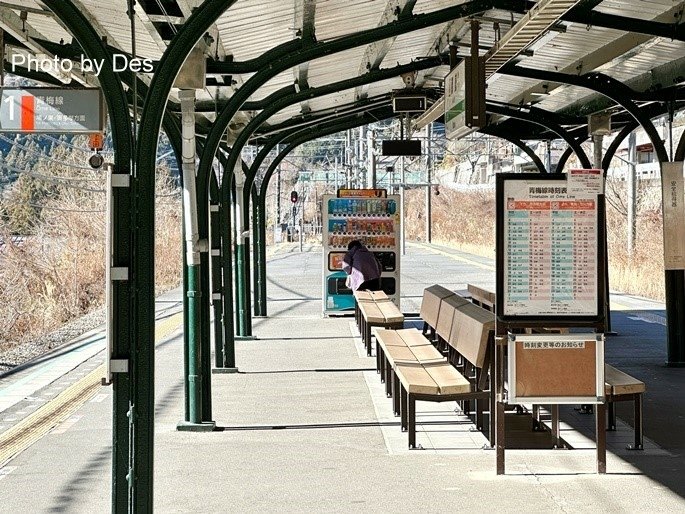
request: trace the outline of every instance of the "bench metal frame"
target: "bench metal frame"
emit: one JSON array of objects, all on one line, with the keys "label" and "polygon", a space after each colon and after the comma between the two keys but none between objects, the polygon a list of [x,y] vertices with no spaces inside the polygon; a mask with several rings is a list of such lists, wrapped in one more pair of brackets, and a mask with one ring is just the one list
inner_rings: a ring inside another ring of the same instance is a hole
[{"label": "bench metal frame", "polygon": [[620,395],[606,395],[606,399],[608,415],[608,431],[616,431],[616,415],[615,402],[628,401],[633,401],[634,413],[634,444],[626,447],[630,450],[643,450],[643,425],[642,412],[643,392]]}]

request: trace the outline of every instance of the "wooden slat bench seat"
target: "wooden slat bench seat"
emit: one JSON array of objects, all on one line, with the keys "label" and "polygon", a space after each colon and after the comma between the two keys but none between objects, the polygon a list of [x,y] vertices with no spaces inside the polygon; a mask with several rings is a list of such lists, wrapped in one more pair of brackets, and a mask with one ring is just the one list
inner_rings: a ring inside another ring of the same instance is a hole
[{"label": "wooden slat bench seat", "polygon": [[645,383],[610,365],[605,364],[605,393],[608,406],[608,423],[607,430],[616,430],[616,415],[614,403],[620,401],[633,401],[634,407],[634,444],[630,449],[643,449],[642,403],[642,395],[646,390]]},{"label": "wooden slat bench seat", "polygon": [[371,328],[376,327],[398,329],[402,329],[404,322],[404,316],[393,302],[386,300],[381,300],[372,302],[365,301],[358,302],[360,313],[360,330],[363,342],[366,348],[368,356],[371,356],[372,352],[371,340],[372,336]]},{"label": "wooden slat bench seat", "polygon": [[432,339],[435,335],[435,330],[438,324],[441,304],[444,299],[455,295],[455,293],[444,287],[437,284],[424,289],[420,310],[420,318],[424,321],[423,330],[424,336],[430,328]]},{"label": "wooden slat bench seat", "polygon": [[473,284],[467,284],[467,289],[471,295],[472,302],[481,307],[494,312],[494,308],[496,301],[495,293],[488,290],[484,288],[477,286]]},{"label": "wooden slat bench seat", "polygon": [[444,298],[440,305],[439,313],[435,329],[437,340],[441,348],[446,349],[447,342],[450,338],[453,324],[454,313],[462,306],[470,303],[469,300],[457,294],[454,295]]},{"label": "wooden slat bench seat", "polygon": [[[425,363],[446,362],[446,358],[419,332],[414,328],[393,330],[379,329],[375,330],[376,340],[377,370],[381,375],[382,380],[386,385],[386,394],[395,398],[395,412],[399,414],[399,394],[392,395],[393,391],[393,383],[392,370],[397,364],[406,363]],[[399,391],[396,383],[394,391]]]},{"label": "wooden slat bench seat", "polygon": [[390,301],[385,292],[381,291],[375,291],[360,290],[352,292],[355,300],[355,320],[357,327],[361,330],[360,310],[358,304],[360,302],[369,302],[373,303],[385,300]]},{"label": "wooden slat bench seat", "polygon": [[[476,420],[477,427],[482,430],[484,405],[490,400],[491,393],[488,379],[489,349],[493,342],[494,324],[494,314],[467,302],[453,306],[452,325],[449,330],[451,344],[463,351],[462,359],[470,365],[464,369],[474,377],[465,375],[443,359],[441,353],[428,344],[428,340],[416,329],[407,329],[396,331],[376,330],[378,364],[386,383],[386,392],[392,392],[395,413],[400,412],[403,430],[408,430],[409,448],[416,448],[416,401],[427,401],[436,402],[453,401],[464,402],[477,399]],[[411,350],[411,354],[405,350],[397,350],[404,345]],[[476,330],[477,325],[481,327],[480,331]],[[411,360],[412,354],[416,361]],[[467,312],[462,314],[462,308]]]}]

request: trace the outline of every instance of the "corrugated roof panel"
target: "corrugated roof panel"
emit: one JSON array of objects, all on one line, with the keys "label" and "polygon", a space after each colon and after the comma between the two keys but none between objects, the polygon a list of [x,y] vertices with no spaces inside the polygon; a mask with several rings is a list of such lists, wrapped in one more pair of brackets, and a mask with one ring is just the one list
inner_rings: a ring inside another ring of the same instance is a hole
[{"label": "corrugated roof panel", "polygon": [[675,6],[680,2],[673,0],[651,0],[647,1],[643,0],[605,0],[593,10],[607,14],[623,16],[645,20],[651,20],[663,12]]},{"label": "corrugated roof panel", "polygon": [[[254,94],[249,98],[252,100],[261,99],[282,88],[293,84],[293,76],[291,70],[287,70],[280,73],[274,77],[265,84]],[[245,76],[242,77],[246,81],[249,79]]]},{"label": "corrugated roof panel", "polygon": [[46,39],[55,42],[59,42],[62,38],[67,43],[71,41],[72,37],[58,22],[53,16],[47,15],[43,15],[32,13],[28,14],[27,24],[37,30]]},{"label": "corrugated roof panel", "polygon": [[604,47],[622,35],[621,31],[599,28],[588,31],[583,27],[575,24],[568,27],[566,33],[557,33],[553,39],[539,48],[535,49],[533,57],[523,57],[521,63],[527,67],[539,69],[556,69],[560,71],[571,65],[583,57]]},{"label": "corrugated roof panel", "polygon": [[685,46],[683,43],[662,39],[657,43],[645,48],[631,57],[621,62],[620,66],[614,66],[604,72],[621,81],[626,82],[638,75],[646,73],[659,66],[681,58],[685,57]]},{"label": "corrugated roof panel", "polygon": [[327,40],[361,31],[368,30],[377,26],[385,8],[386,2],[377,0],[347,0],[343,2],[336,0],[318,0],[316,6],[316,36],[318,40]]},{"label": "corrugated roof panel", "polygon": [[295,38],[294,17],[295,19],[294,2],[290,1],[266,2],[262,0],[242,0],[237,2],[220,17],[216,24],[224,46],[228,54],[232,54],[237,62],[257,57],[272,48],[283,43]]},{"label": "corrugated roof panel", "polygon": [[413,10],[413,14],[421,14],[428,13],[436,11],[450,7],[456,6],[469,2],[466,0],[418,0]]},{"label": "corrugated roof panel", "polygon": [[314,60],[309,63],[309,86],[314,87],[321,86],[342,80],[357,77],[358,67],[363,55],[365,46],[363,46],[342,52],[337,53]]},{"label": "corrugated roof panel", "polygon": [[395,66],[398,63],[405,64],[418,58],[436,55],[435,49],[433,48],[435,41],[441,32],[443,26],[435,26],[401,35],[397,37],[391,49],[386,56],[383,62],[385,67]]},{"label": "corrugated roof panel", "polygon": [[[130,22],[126,13],[127,9],[125,1],[110,2],[104,3],[99,0],[81,0],[82,4],[90,15],[109,35],[110,44],[119,48],[126,52],[131,52],[131,37]],[[136,49],[139,56],[157,59],[163,54],[145,26],[137,18],[136,23]]]}]

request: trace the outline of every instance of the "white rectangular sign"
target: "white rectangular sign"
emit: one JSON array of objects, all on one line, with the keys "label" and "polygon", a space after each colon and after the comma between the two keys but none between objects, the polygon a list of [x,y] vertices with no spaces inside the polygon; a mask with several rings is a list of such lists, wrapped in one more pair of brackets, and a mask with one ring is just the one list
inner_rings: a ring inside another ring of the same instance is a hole
[{"label": "white rectangular sign", "polygon": [[604,193],[604,180],[603,171],[599,169],[570,169],[567,177],[568,187],[568,194],[573,196],[578,195],[596,195]]},{"label": "white rectangular sign", "polygon": [[458,138],[462,132],[468,132],[466,125],[465,105],[466,99],[465,74],[466,74],[465,63],[463,59],[445,78],[445,130],[447,139]]},{"label": "white rectangular sign", "polygon": [[685,181],[683,175],[683,162],[661,162],[662,172],[663,216],[664,248],[664,256],[665,270],[685,270]]},{"label": "white rectangular sign", "polygon": [[566,180],[505,180],[504,199],[504,298],[502,316],[598,316],[598,216],[596,195],[582,197],[573,197],[568,194]]}]

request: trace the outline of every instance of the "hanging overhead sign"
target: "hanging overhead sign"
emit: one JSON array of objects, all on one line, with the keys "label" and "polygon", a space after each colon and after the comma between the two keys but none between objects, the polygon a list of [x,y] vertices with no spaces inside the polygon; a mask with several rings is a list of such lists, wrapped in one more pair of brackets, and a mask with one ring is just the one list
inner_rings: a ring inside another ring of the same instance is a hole
[{"label": "hanging overhead sign", "polygon": [[458,139],[486,125],[485,65],[482,58],[464,58],[445,78],[445,130],[447,139]]},{"label": "hanging overhead sign", "polygon": [[0,132],[43,133],[87,133],[102,132],[104,128],[104,104],[101,90],[97,88],[71,89],[27,88],[18,89],[3,88],[0,103]]}]

